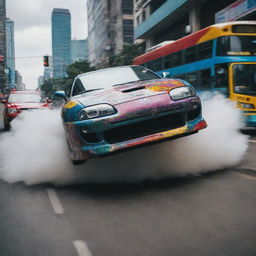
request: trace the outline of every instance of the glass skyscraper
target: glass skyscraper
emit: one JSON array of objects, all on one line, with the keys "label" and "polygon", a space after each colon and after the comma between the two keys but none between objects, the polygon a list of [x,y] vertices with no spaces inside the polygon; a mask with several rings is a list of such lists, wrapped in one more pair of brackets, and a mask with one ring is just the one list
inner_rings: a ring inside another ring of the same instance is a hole
[{"label": "glass skyscraper", "polygon": [[7,18],[6,21],[6,63],[8,71],[8,74],[7,83],[9,87],[15,87],[16,84],[15,79],[15,58],[14,39],[14,23],[11,19]]},{"label": "glass skyscraper", "polygon": [[87,40],[71,40],[71,57],[72,63],[73,63],[80,60],[84,60],[88,59],[88,49]]},{"label": "glass skyscraper", "polygon": [[0,0],[0,93],[2,90],[3,92],[6,85],[5,73],[6,63],[6,28],[5,24],[6,16],[6,4],[5,0]]},{"label": "glass skyscraper", "polygon": [[67,66],[71,64],[71,17],[70,13],[68,9],[64,9],[54,8],[52,14],[52,45],[53,67],[53,78],[62,78],[66,77],[66,72]]}]

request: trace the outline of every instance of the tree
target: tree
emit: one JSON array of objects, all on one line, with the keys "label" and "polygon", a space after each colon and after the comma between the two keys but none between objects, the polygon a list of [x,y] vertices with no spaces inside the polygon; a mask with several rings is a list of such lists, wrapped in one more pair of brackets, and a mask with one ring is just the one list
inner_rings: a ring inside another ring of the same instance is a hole
[{"label": "tree", "polygon": [[69,79],[73,79],[78,75],[82,73],[83,73],[95,70],[95,69],[90,63],[88,60],[82,60],[75,62],[67,67],[67,71],[68,77]]},{"label": "tree", "polygon": [[44,94],[49,97],[52,97],[55,91],[62,90],[63,90],[68,94],[69,94],[72,83],[75,77],[80,74],[91,71],[96,69],[87,61],[89,60],[80,60],[68,66],[67,71],[68,76],[67,78],[57,79],[50,79],[44,82],[45,83],[41,86],[41,90],[44,91]]},{"label": "tree", "polygon": [[109,57],[109,59],[108,63],[110,67],[120,66],[127,65],[132,65],[134,58],[144,53],[144,48],[142,45],[132,44],[125,44],[123,49],[119,54]]}]

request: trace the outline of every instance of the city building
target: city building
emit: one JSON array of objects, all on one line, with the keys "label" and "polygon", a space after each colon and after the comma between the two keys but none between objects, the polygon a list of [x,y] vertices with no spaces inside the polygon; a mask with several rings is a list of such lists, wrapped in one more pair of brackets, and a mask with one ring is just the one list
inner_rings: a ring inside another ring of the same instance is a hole
[{"label": "city building", "polygon": [[4,0],[0,0],[0,92],[2,92],[5,90],[6,86],[5,70],[6,68],[6,27],[5,23],[6,19],[6,1]]},{"label": "city building", "polygon": [[75,39],[71,41],[71,59],[72,63],[73,63],[80,60],[84,60],[88,59],[88,47],[87,40],[77,40]]},{"label": "city building", "polygon": [[13,88],[16,86],[15,76],[15,55],[14,36],[14,23],[11,19],[7,18],[6,21],[6,58],[7,76],[7,80],[6,82],[8,87]]},{"label": "city building", "polygon": [[169,0],[134,0],[135,39],[144,39],[146,42],[146,49],[147,49],[155,45],[168,40],[176,40],[200,29],[215,23],[224,22],[234,20],[256,20],[256,0],[228,0],[224,1],[218,0],[181,0],[177,1]]},{"label": "city building", "polygon": [[67,76],[66,73],[67,66],[71,64],[71,17],[70,13],[68,9],[64,9],[54,8],[52,14],[52,45],[53,67],[53,78],[63,78]]},{"label": "city building", "polygon": [[16,70],[15,72],[15,76],[16,86],[17,90],[23,90],[27,89],[25,87],[25,85],[22,81],[22,77],[20,73]]},{"label": "city building", "polygon": [[94,65],[100,64],[104,61],[110,56],[121,52],[125,43],[133,43],[133,4],[133,0],[115,0],[111,1],[101,0],[87,0],[88,26],[88,50],[89,61]]}]

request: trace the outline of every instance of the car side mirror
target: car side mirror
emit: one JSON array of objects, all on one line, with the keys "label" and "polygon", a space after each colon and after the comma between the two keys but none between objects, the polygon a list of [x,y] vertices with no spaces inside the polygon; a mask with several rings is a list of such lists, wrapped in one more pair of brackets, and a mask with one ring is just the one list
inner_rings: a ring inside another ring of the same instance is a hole
[{"label": "car side mirror", "polygon": [[54,94],[54,96],[62,98],[66,101],[67,99],[66,93],[63,91],[56,91]]},{"label": "car side mirror", "polygon": [[165,78],[171,73],[167,72],[162,72],[161,75],[162,78]]}]

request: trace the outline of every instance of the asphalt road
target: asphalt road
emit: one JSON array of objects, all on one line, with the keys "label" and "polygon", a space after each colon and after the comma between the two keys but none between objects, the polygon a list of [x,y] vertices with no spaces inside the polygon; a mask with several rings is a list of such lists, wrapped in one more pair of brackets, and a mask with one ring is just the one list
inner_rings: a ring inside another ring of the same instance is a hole
[{"label": "asphalt road", "polygon": [[45,185],[28,187],[23,184],[14,184],[0,183],[0,256],[78,256],[176,256],[188,255],[205,256],[240,255],[251,256],[256,255],[256,172],[256,138],[251,136],[249,149],[244,160],[239,166],[226,170],[221,170],[197,177],[174,179],[139,184],[85,185],[58,188]]}]

